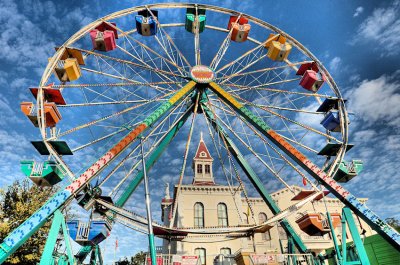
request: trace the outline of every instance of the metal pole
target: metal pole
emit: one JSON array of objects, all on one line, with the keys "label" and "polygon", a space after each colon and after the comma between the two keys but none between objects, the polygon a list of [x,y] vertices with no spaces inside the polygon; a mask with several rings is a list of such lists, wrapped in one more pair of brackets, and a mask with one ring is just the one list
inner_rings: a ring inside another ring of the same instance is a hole
[{"label": "metal pole", "polygon": [[156,260],[156,253],[155,249],[154,236],[152,224],[151,209],[149,192],[148,185],[148,180],[147,176],[145,160],[144,155],[143,141],[143,137],[140,137],[141,150],[142,158],[143,173],[145,190],[145,197],[147,214],[148,226],[148,232],[149,246],[151,258],[152,265],[157,265]]}]

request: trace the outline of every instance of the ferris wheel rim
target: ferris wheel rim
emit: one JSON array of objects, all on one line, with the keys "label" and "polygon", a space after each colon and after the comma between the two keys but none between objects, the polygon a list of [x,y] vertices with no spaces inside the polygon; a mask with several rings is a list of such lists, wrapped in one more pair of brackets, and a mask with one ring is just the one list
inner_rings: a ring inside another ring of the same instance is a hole
[{"label": "ferris wheel rim", "polygon": [[[348,128],[347,121],[348,117],[344,102],[339,89],[330,74],[318,59],[306,48],[294,38],[285,32],[270,24],[255,17],[233,10],[219,7],[211,5],[195,4],[168,3],[166,4],[158,4],[144,5],[130,8],[115,12],[98,19],[90,23],[74,34],[59,48],[47,65],[39,85],[39,90],[37,103],[39,108],[43,108],[44,100],[42,96],[42,91],[50,76],[57,62],[64,52],[66,48],[70,47],[73,43],[85,36],[88,32],[101,22],[107,21],[123,17],[144,9],[155,8],[163,9],[197,7],[212,11],[230,15],[235,15],[244,16],[249,19],[249,21],[257,24],[266,29],[271,30],[279,34],[282,34],[301,52],[317,63],[321,70],[327,76],[327,82],[332,91],[336,94],[339,104],[338,109],[340,113],[342,137],[342,145],[337,154],[332,164],[336,166],[335,168],[331,166],[329,173],[334,174],[337,170],[337,165],[342,160],[345,153],[347,142]],[[47,142],[46,132],[44,124],[43,112],[42,117],[38,117],[42,137],[51,154],[60,163],[67,166],[62,160],[51,146]],[[217,26],[206,25],[206,28],[222,31],[226,31],[227,30]],[[171,25],[167,24],[160,24],[160,26],[182,26],[185,24],[179,23],[172,23]],[[256,44],[260,44],[261,42],[250,37],[247,39]],[[286,66],[291,64],[289,60],[285,61]]]}]

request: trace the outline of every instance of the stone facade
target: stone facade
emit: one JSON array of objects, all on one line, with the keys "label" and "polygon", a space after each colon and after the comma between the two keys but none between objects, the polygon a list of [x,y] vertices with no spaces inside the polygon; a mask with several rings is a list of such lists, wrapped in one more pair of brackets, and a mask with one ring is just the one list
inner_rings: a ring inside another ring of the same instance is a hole
[{"label": "stone facade", "polygon": [[[194,176],[192,185],[182,185],[177,193],[178,185],[174,186],[174,197],[178,193],[176,217],[173,226],[183,228],[198,227],[235,226],[247,224],[258,224],[273,216],[272,212],[261,198],[249,198],[248,203],[239,188],[219,185],[214,182],[212,171],[204,177],[204,168],[206,164],[212,168],[212,158],[208,151],[200,157],[201,152],[207,149],[203,140],[201,139],[193,162]],[[260,254],[269,253],[282,253],[281,244],[283,248],[283,252],[287,252],[287,234],[278,223],[266,233],[256,233],[254,237],[228,238],[223,235],[189,235],[180,241],[163,241],[163,254],[205,255],[206,259],[202,262],[209,265],[213,263],[214,258],[220,254],[233,254],[241,252],[248,252]],[[313,252],[318,253],[333,246],[329,233],[309,235],[302,231],[296,221],[305,213],[320,213],[323,217],[327,212],[341,214],[341,210],[344,205],[337,199],[327,197],[307,204],[296,214],[290,215],[287,219],[308,248]],[[300,186],[291,186],[292,192],[288,187],[270,194],[281,210],[283,210],[296,203],[292,198],[303,190]],[[171,209],[175,199],[169,197],[169,190],[161,204],[164,225],[169,225],[171,216]],[[360,233],[365,229],[365,236],[376,234],[365,222],[355,216],[355,221],[358,226]],[[335,230],[337,234],[341,235],[341,224]],[[367,199],[360,199],[364,204]],[[203,165],[202,171],[198,165]],[[247,206],[249,201],[251,207]]]}]

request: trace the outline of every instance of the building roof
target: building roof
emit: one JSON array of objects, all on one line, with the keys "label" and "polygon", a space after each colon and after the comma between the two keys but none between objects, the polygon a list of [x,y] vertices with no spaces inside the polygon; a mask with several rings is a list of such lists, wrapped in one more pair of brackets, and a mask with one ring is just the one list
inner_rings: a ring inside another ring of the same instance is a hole
[{"label": "building roof", "polygon": [[213,159],[210,154],[203,139],[202,132],[201,134],[201,138],[198,145],[196,153],[194,159],[210,160],[214,160]]}]

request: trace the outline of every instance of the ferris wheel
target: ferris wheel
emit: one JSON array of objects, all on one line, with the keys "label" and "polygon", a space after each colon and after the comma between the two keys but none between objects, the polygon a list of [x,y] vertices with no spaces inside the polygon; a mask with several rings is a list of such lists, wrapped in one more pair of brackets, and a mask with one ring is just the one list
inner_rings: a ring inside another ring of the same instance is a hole
[{"label": "ferris wheel", "polygon": [[[32,102],[21,102],[21,109],[40,132],[40,139],[31,142],[44,159],[40,161],[22,161],[21,165],[24,173],[40,186],[65,185],[62,189],[40,209],[5,239],[0,248],[0,263],[14,251],[37,229],[75,199],[86,209],[92,209],[99,196],[110,198],[114,205],[122,208],[143,178],[143,173],[154,167],[165,149],[181,152],[183,159],[178,171],[181,183],[186,168],[190,144],[195,134],[207,133],[212,141],[221,168],[228,181],[236,181],[242,185],[241,174],[250,177],[249,181],[278,216],[280,210],[268,196],[263,184],[272,179],[280,186],[290,188],[292,184],[306,184],[315,192],[325,188],[398,248],[400,243],[399,235],[338,183],[350,181],[362,169],[362,162],[356,160],[349,162],[344,160],[345,153],[353,147],[348,142],[348,128],[349,120],[344,99],[332,77],[321,62],[298,41],[278,28],[252,16],[228,9],[207,5],[167,3],[134,7],[108,15],[85,26],[57,48],[43,73],[39,86],[30,90],[33,96]],[[186,140],[181,150],[173,143],[177,138]],[[146,168],[140,163],[143,156],[146,161]],[[146,144],[141,154],[141,140]],[[301,248],[303,243],[298,239],[297,246]],[[294,232],[287,223],[285,229]]]}]

